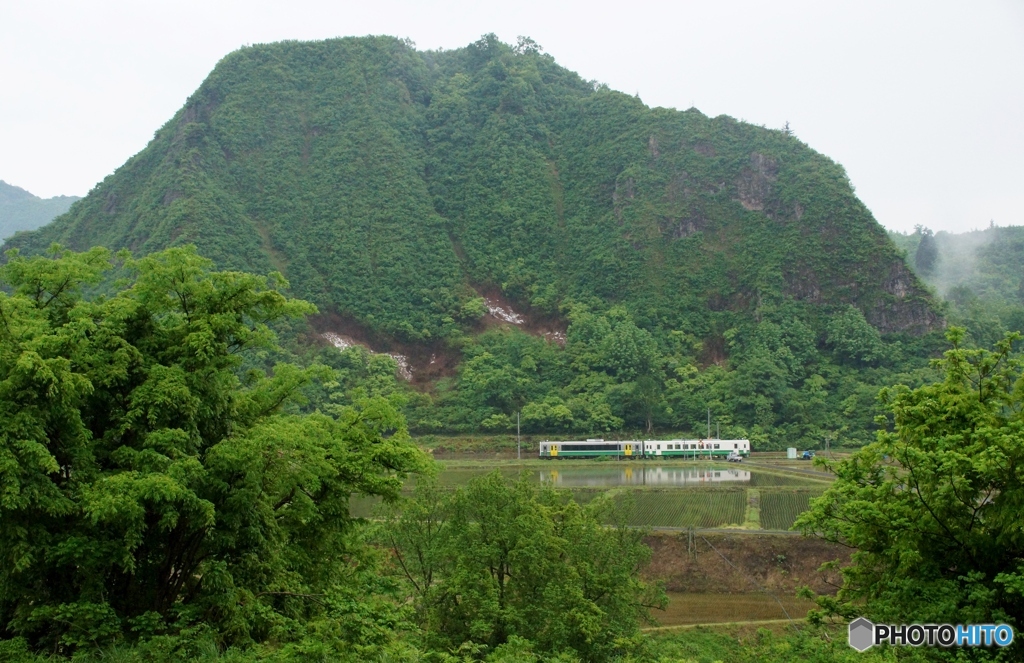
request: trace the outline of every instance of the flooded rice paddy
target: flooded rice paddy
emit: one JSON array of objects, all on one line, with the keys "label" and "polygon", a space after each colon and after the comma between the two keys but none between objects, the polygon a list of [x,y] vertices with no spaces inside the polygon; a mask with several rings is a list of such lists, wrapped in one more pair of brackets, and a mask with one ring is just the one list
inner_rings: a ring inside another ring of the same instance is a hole
[{"label": "flooded rice paddy", "polygon": [[[571,463],[553,462],[536,462],[519,465],[483,462],[445,466],[436,478],[440,487],[454,489],[496,470],[511,480],[522,477],[539,485],[567,491],[578,503],[585,504],[603,498],[607,521],[657,529],[733,529],[783,531],[789,530],[800,513],[808,509],[811,499],[820,495],[828,484],[820,479],[793,473],[740,465],[688,463],[665,464],[576,461]],[[353,516],[373,517],[377,500],[369,498],[354,498],[351,505]]]},{"label": "flooded rice paddy", "polygon": [[517,478],[523,473],[543,485],[567,489],[581,488],[650,487],[682,488],[693,487],[732,487],[799,486],[811,484],[823,485],[817,480],[793,474],[779,473],[740,466],[716,464],[657,465],[646,463],[617,463],[593,461],[588,466],[585,461],[575,461],[572,465],[555,462],[540,463],[539,466],[485,465],[445,467],[438,476],[439,485],[453,487],[465,485],[472,479],[490,473],[496,469],[509,478]]}]

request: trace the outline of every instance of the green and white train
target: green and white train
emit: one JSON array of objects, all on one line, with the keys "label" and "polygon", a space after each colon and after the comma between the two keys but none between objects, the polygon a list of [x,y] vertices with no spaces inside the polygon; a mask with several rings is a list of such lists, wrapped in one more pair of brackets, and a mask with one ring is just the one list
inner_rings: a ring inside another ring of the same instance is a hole
[{"label": "green and white train", "polygon": [[582,441],[542,441],[539,446],[539,458],[585,458],[608,457],[620,459],[649,459],[653,458],[706,459],[725,458],[734,453],[747,458],[750,452],[750,440],[720,440],[716,439],[700,440],[652,440],[606,441],[602,439],[590,439]]}]

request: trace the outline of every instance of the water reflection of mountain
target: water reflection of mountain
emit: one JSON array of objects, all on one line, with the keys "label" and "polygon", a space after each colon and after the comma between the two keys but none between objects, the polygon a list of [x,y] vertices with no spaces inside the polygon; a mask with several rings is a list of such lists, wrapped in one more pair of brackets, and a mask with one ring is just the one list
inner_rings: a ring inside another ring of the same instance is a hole
[{"label": "water reflection of mountain", "polygon": [[697,468],[646,466],[635,467],[631,466],[616,468],[573,468],[542,470],[538,472],[540,482],[560,487],[595,487],[625,485],[677,486],[692,486],[722,483],[750,483],[751,473],[747,470],[727,468]]}]

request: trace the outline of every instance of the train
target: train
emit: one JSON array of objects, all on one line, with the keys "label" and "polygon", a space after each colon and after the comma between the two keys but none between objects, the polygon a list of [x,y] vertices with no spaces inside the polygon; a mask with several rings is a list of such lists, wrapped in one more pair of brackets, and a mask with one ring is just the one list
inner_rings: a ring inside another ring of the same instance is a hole
[{"label": "train", "polygon": [[538,473],[541,483],[560,488],[598,488],[612,486],[662,486],[671,487],[740,484],[750,484],[752,472],[736,467],[726,469],[701,463],[689,465],[667,465],[659,463],[621,464],[607,463],[601,468],[573,469],[563,470],[553,467]]},{"label": "train", "polygon": [[746,439],[729,440],[709,439],[683,440],[648,440],[606,441],[602,439],[589,439],[578,441],[553,441],[547,440],[540,442],[538,451],[540,459],[573,458],[589,458],[608,457],[620,459],[651,459],[656,458],[699,459],[727,459],[731,453],[735,456],[748,457],[750,452],[750,442]]}]

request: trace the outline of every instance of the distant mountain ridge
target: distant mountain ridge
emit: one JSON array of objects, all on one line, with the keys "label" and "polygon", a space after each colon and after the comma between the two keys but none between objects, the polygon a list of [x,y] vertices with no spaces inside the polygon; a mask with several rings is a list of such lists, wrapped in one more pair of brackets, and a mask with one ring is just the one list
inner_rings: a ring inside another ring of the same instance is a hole
[{"label": "distant mountain ridge", "polygon": [[81,198],[77,196],[57,196],[46,199],[38,197],[23,189],[0,180],[0,239],[4,239],[19,231],[35,230],[48,223],[56,217],[68,211],[72,204]]},{"label": "distant mountain ridge", "polygon": [[719,347],[726,330],[780,300],[794,303],[808,319],[853,305],[880,331],[920,334],[942,326],[929,295],[849,185],[844,169],[787,133],[688,111],[646,107],[639,99],[588,82],[557,64],[528,40],[513,48],[490,36],[460,50],[420,53],[401,40],[383,36],[246,47],[227,56],[152,141],[56,223],[8,243],[35,252],[56,241],[80,250],[95,244],[144,252],[189,242],[223,266],[263,272],[277,268],[288,277],[295,293],[380,335],[412,343],[456,338],[476,323],[478,295],[490,288],[537,315],[559,316],[566,302],[588,302],[596,308],[622,304],[648,330],[682,329]]}]

